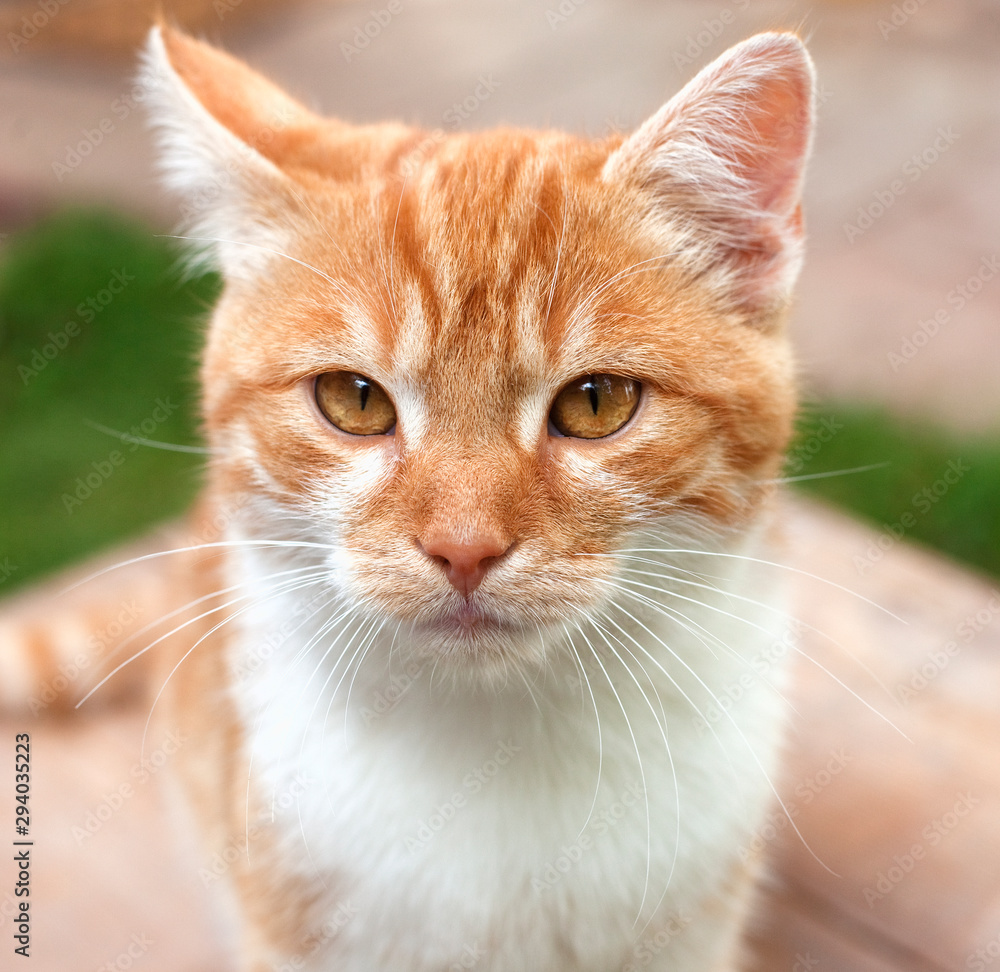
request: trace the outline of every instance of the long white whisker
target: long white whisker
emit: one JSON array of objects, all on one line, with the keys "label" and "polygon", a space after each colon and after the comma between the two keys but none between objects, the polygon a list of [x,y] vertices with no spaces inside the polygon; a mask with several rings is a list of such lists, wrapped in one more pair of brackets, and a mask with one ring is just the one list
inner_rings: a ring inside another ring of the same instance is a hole
[{"label": "long white whisker", "polygon": [[789,571],[812,579],[844,592],[873,607],[903,624],[909,624],[883,606],[859,593],[831,580],[793,566],[751,556],[720,551],[676,548],[665,549],[661,548],[630,548],[619,553],[685,554],[689,555],[712,556],[742,560]]},{"label": "long white whisker", "polygon": [[[662,723],[653,705],[635,674],[611,643],[599,626],[595,623],[595,628],[604,640],[608,648],[631,678],[649,709],[660,732],[673,776],[677,798],[677,819],[673,858],[670,871],[671,877],[676,863],[677,849],[679,845],[680,821],[680,811],[679,792],[673,760],[667,736],[666,717],[654,683],[638,658],[630,652],[628,653],[636,662],[647,679],[654,694],[660,703],[660,708],[663,718]],[[649,886],[652,851],[651,850],[651,823],[648,806],[648,793],[644,788],[647,822],[647,858],[644,891],[635,920],[636,924],[644,909]],[[669,875],[666,886],[669,886]]]},{"label": "long white whisker", "polygon": [[275,547],[294,549],[317,549],[329,553],[336,550],[335,545],[303,541],[249,540],[234,540],[202,543],[163,550],[139,556],[105,567],[66,587],[58,593],[62,596],[88,583],[105,574],[134,564],[177,554],[204,550],[229,548],[246,546]]},{"label": "long white whisker", "polygon": [[[79,708],[97,691],[121,670],[156,646],[186,627],[254,595],[244,594],[225,603],[211,608],[193,618],[187,620],[154,640],[119,664],[86,693],[74,707]],[[322,572],[303,581],[302,577],[296,577],[282,583],[290,586],[286,588],[279,584],[267,597],[274,596],[287,590],[292,590],[317,582],[317,577],[322,577]],[[235,614],[241,613],[248,608],[244,608]]]},{"label": "long white whisker", "polygon": [[[658,573],[654,571],[643,571],[636,568],[622,567],[623,571],[671,581],[719,593],[730,599],[741,601],[778,614],[784,613],[782,608],[732,592],[721,590],[713,585],[707,585],[669,574]],[[892,692],[881,680],[873,669],[847,646],[815,626],[796,617],[795,624],[801,629],[808,630],[831,643],[845,653],[869,675],[890,698],[894,698]],[[651,559],[631,558],[636,561],[663,567],[673,566],[661,564]],[[656,587],[661,593],[674,596],[675,592],[668,589]],[[712,605],[698,601],[706,607],[714,609]],[[623,583],[631,583],[630,579],[622,578]]]},{"label": "long white whisker", "polygon": [[182,241],[223,244],[243,246],[271,254],[288,260],[314,273],[333,286],[339,293],[346,294],[342,281],[337,280],[315,267],[284,252],[258,244],[249,242],[209,237],[197,237],[170,235],[164,237]]},{"label": "long white whisker", "polygon": [[[233,592],[247,586],[247,582],[240,582],[229,586],[213,591],[198,597],[158,617],[124,639],[116,645],[113,653],[116,654],[154,628],[204,602]],[[279,572],[268,576],[267,580],[271,581],[276,577],[292,574],[302,574],[306,572],[316,570],[317,576],[321,576],[326,571],[313,565],[307,565]],[[247,597],[254,596],[248,593]]]},{"label": "long white whisker", "polygon": [[[218,630],[240,615],[253,608],[256,604],[251,604],[229,615],[217,623],[203,635],[187,650],[170,671],[156,695],[152,703],[146,722],[142,739],[142,746],[144,750],[146,735],[156,706],[173,676],[188,657],[208,638]],[[295,590],[308,586],[315,581],[296,581],[288,590]],[[269,593],[268,598],[273,597],[288,591],[278,591]]]},{"label": "long white whisker", "polygon": [[887,467],[892,464],[887,461],[846,469],[787,477],[761,481],[772,484],[783,484],[828,478],[864,472]]},{"label": "long white whisker", "polygon": [[[661,638],[638,619],[632,616],[632,621],[642,628],[674,658],[694,679],[703,689],[733,727],[745,744],[749,755],[763,775],[769,788],[787,817],[791,826],[810,855],[826,870],[834,876],[839,876],[817,856],[795,822],[776,786],[737,722],[695,670],[676,652],[667,645]],[[638,647],[641,652],[657,664],[654,657],[640,642],[616,625]]]},{"label": "long white whisker", "polygon": [[[649,881],[649,874],[651,859],[651,821],[649,807],[648,789],[640,749],[629,718],[628,713],[612,680],[598,654],[592,645],[588,645],[595,660],[601,669],[620,707],[637,756],[637,763],[643,790],[646,825],[647,855],[644,891],[639,913],[644,905]],[[639,914],[634,921],[638,922]]]},{"label": "long white whisker", "polygon": [[383,617],[367,639],[362,653],[348,687],[347,695],[344,702],[344,736],[346,745],[349,732],[348,715],[349,717],[349,705],[353,687],[362,665],[367,655],[379,634],[385,626],[389,619]]},{"label": "long white whisker", "polygon": [[[570,648],[581,676],[582,686],[586,687],[594,708],[598,741],[598,762],[597,777],[591,805],[584,823],[577,836],[576,841],[584,833],[592,818],[597,802],[601,783],[603,764],[603,738],[599,710],[591,684],[576,646],[571,634],[564,624]],[[578,624],[576,629],[582,633]],[[582,691],[581,700],[583,701]]]},{"label": "long white whisker", "polygon": [[93,429],[128,443],[150,447],[168,451],[206,455],[212,455],[211,450],[205,447],[193,446],[158,441],[132,435],[132,434],[116,430],[97,422],[84,418],[83,423]]}]

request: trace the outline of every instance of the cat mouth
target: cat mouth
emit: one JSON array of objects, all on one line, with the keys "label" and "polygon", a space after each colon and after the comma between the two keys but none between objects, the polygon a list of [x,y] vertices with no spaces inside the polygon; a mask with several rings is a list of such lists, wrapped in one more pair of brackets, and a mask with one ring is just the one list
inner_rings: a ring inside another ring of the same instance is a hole
[{"label": "cat mouth", "polygon": [[483,610],[477,606],[467,602],[455,608],[446,611],[424,623],[423,627],[437,634],[456,636],[466,639],[492,635],[513,634],[519,627]]}]

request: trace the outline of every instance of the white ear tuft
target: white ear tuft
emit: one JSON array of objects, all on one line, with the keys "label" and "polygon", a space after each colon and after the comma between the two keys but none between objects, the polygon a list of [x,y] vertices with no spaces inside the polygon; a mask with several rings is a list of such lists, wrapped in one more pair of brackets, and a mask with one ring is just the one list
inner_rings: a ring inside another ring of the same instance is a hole
[{"label": "white ear tuft", "polygon": [[192,241],[196,262],[220,269],[229,278],[252,279],[275,254],[284,250],[286,235],[274,213],[274,206],[288,180],[277,166],[220,122],[201,102],[175,68],[159,27],[152,29],[142,56],[139,80],[145,92],[151,124],[158,132],[161,171],[167,186],[182,198],[182,234]]},{"label": "white ear tuft", "polygon": [[610,155],[602,172],[605,180],[629,182],[651,192],[656,215],[687,228],[708,243],[706,263],[722,269],[739,305],[756,314],[785,302],[797,273],[801,256],[800,191],[812,133],[813,67],[802,43],[791,34],[761,34],[730,49],[706,68]]}]

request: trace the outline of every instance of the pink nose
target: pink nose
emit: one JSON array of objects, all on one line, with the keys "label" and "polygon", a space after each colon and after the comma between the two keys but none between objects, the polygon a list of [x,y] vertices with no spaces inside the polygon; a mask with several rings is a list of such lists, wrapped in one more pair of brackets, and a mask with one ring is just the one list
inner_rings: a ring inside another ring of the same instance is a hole
[{"label": "pink nose", "polygon": [[425,553],[442,566],[449,581],[456,590],[466,598],[479,586],[490,567],[512,547],[500,538],[485,536],[474,537],[469,542],[459,542],[445,535],[437,534],[418,541]]}]

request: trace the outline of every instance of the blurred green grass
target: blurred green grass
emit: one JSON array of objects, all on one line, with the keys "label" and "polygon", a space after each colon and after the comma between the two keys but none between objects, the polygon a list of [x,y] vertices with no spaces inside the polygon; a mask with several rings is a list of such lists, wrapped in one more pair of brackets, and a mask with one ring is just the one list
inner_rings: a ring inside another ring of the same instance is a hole
[{"label": "blurred green grass", "polygon": [[[805,406],[786,466],[788,477],[817,476],[795,482],[796,489],[847,509],[872,523],[879,534],[921,542],[985,572],[1000,578],[1000,436],[966,437],[924,421],[900,418],[876,407],[834,402],[816,402]],[[870,465],[876,468],[828,476],[824,474]]]},{"label": "blurred green grass", "polygon": [[202,457],[127,444],[92,427],[91,422],[124,432],[136,426],[152,440],[188,445],[198,444],[194,380],[200,325],[219,287],[211,277],[183,282],[171,241],[155,237],[148,227],[108,212],[66,211],[8,238],[0,252],[0,564],[8,564],[7,589],[182,512],[197,490]]},{"label": "blurred green grass", "polygon": [[[197,494],[202,456],[127,444],[94,428],[95,424],[171,444],[198,445],[195,373],[201,327],[220,284],[212,275],[184,281],[172,241],[156,237],[147,226],[110,212],[64,211],[8,238],[0,252],[0,593],[181,513]],[[849,509],[883,530],[892,529],[1000,577],[1000,440],[964,438],[917,421],[903,421],[877,409],[821,401],[805,408],[785,472],[798,481],[794,487]],[[877,468],[823,478],[826,473],[877,464]]]}]

